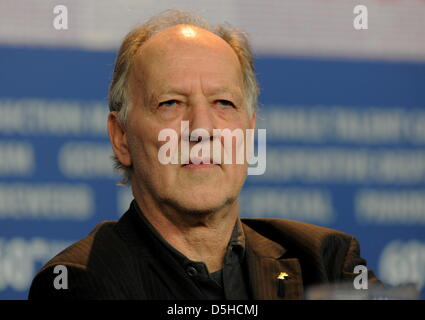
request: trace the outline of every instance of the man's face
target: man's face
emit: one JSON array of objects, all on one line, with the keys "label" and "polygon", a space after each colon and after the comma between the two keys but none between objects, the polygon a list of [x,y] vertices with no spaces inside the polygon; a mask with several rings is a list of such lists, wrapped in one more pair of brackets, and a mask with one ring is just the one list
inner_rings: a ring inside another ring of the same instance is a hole
[{"label": "man's face", "polygon": [[[158,139],[159,132],[164,129],[174,129],[178,134],[180,149],[181,129],[181,121],[188,120],[190,132],[198,128],[206,129],[212,137],[214,129],[242,129],[245,134],[247,128],[254,128],[254,120],[249,117],[244,93],[242,75],[239,61],[231,47],[222,39],[206,30],[180,25],[164,30],[147,41],[140,49],[134,59],[129,81],[131,108],[127,116],[128,121],[125,130],[125,136],[129,152],[128,164],[133,165],[132,187],[137,189],[141,195],[149,193],[155,201],[189,212],[211,212],[222,208],[236,200],[247,174],[247,163],[241,164],[202,165],[161,164],[158,158],[159,149],[165,142]],[[198,142],[190,142],[190,149]]]}]

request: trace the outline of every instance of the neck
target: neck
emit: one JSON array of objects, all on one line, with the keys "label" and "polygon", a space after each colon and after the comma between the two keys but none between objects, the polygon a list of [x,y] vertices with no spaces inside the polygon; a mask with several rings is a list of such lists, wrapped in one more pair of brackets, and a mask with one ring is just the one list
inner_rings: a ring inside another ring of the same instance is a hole
[{"label": "neck", "polygon": [[152,224],[157,231],[170,245],[183,254],[189,259],[195,261],[201,261],[205,263],[210,273],[221,269],[228,244],[239,213],[239,204],[237,200],[216,211],[206,214],[189,213],[166,205],[161,205],[153,201],[147,201],[146,197],[140,197],[134,192],[135,199],[139,207],[148,221]]}]

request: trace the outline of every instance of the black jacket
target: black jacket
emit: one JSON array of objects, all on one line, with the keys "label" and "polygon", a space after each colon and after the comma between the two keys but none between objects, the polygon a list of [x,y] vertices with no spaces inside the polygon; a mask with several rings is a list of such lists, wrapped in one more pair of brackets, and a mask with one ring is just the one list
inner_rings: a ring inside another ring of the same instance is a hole
[{"label": "black jacket", "polygon": [[[99,223],[88,236],[68,247],[48,262],[34,278],[29,293],[29,299],[205,299],[202,293],[189,278],[185,271],[171,255],[161,254],[160,244],[146,228],[132,204],[119,221],[106,221]],[[360,257],[358,242],[352,236],[331,229],[289,220],[259,218],[257,219],[241,219],[245,235],[246,257],[245,261],[248,274],[250,291],[253,299],[304,299],[304,288],[311,285],[331,282],[352,281],[356,275],[352,272],[356,265],[365,265],[366,261]],[[66,265],[68,272],[68,289],[54,289],[54,278],[59,276],[52,271],[56,265]],[[277,278],[281,272],[285,272],[290,276],[282,280]],[[378,281],[371,271],[369,275],[369,282]]]}]

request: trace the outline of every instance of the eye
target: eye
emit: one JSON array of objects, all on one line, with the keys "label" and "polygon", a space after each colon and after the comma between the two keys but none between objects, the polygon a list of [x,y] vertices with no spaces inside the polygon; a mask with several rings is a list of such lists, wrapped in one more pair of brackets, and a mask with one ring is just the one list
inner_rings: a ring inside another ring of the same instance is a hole
[{"label": "eye", "polygon": [[217,103],[222,106],[225,107],[235,107],[234,103],[228,100],[227,100],[219,99],[221,100],[216,100],[216,104]]},{"label": "eye", "polygon": [[158,107],[165,106],[163,107],[170,108],[174,106],[174,105],[178,103],[178,101],[173,99],[171,100],[164,101],[159,103]]}]

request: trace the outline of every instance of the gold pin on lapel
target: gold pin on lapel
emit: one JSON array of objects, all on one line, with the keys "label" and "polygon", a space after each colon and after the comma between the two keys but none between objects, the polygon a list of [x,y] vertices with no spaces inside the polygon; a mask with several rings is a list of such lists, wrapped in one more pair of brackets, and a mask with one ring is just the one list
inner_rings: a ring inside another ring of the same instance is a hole
[{"label": "gold pin on lapel", "polygon": [[287,276],[288,278],[289,276],[286,272],[282,272],[278,275],[277,279],[284,280],[286,280]]},{"label": "gold pin on lapel", "polygon": [[285,281],[279,281],[282,280],[286,280],[290,277],[289,276],[286,272],[279,272],[281,273],[277,276],[278,282],[278,296],[283,297],[281,298],[285,297],[285,285],[288,283]]}]

